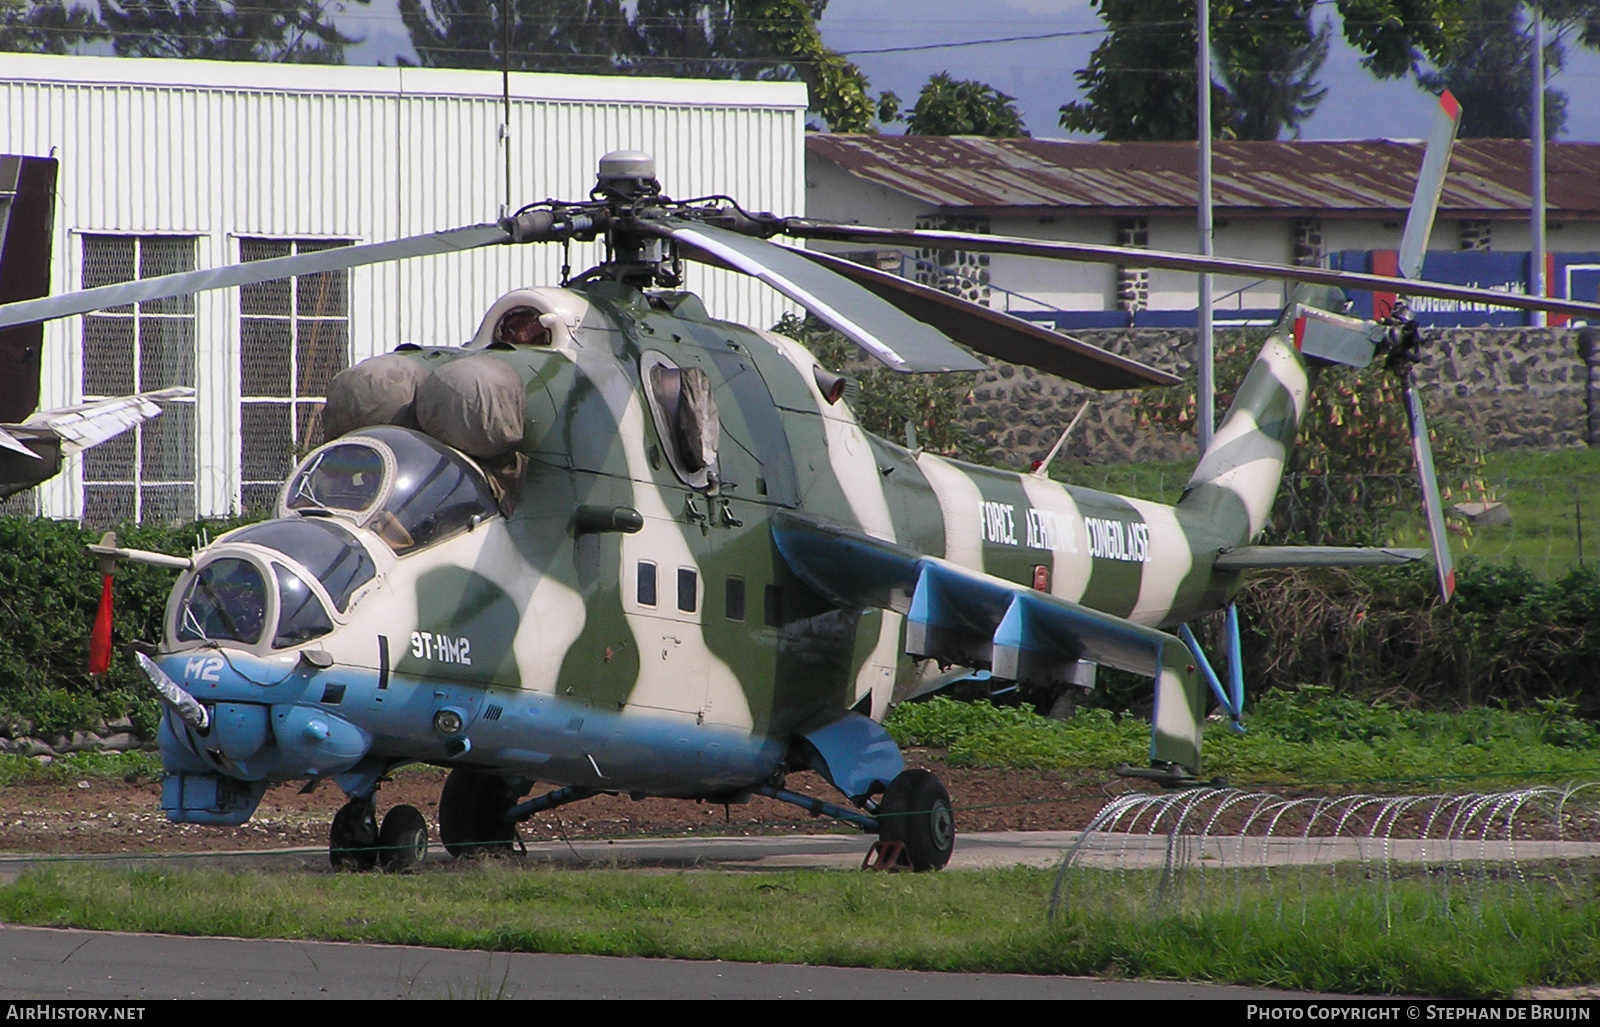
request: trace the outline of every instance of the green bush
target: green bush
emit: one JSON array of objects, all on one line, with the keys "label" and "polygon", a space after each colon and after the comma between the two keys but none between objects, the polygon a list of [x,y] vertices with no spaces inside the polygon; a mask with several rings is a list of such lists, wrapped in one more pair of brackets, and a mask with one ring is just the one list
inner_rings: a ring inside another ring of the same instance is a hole
[{"label": "green bush", "polygon": [[[153,737],[159,713],[153,693],[137,668],[117,654],[109,673],[97,678],[87,675],[90,636],[101,593],[101,576],[85,547],[99,539],[98,533],[64,521],[0,518],[0,719],[40,734],[99,727],[99,722],[129,715],[142,735]],[[133,640],[160,641],[166,599],[177,576],[174,571],[133,564],[121,564],[114,578],[113,644],[119,646]],[[243,521],[199,522],[179,527],[123,525],[116,532],[122,546],[179,554],[190,553],[204,535],[218,535]]]},{"label": "green bush", "polygon": [[1327,570],[1268,573],[1251,580],[1239,595],[1246,685],[1255,695],[1310,684],[1330,687],[1335,693],[1384,699],[1402,708],[1460,709],[1498,702],[1517,709],[1540,709],[1563,723],[1600,717],[1600,685],[1593,670],[1600,665],[1600,571],[1582,565],[1547,583],[1520,566],[1487,566],[1468,562],[1458,569],[1456,600],[1437,604],[1432,566],[1356,571]]}]

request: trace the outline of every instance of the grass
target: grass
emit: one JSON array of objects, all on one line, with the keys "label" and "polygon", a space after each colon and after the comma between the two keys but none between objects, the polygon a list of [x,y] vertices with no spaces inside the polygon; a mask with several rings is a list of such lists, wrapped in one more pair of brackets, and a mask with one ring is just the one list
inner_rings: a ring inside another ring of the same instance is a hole
[{"label": "grass", "polygon": [[1095,975],[1196,980],[1335,992],[1502,996],[1535,984],[1578,984],[1600,979],[1600,910],[1588,895],[1537,901],[1511,885],[1485,892],[1471,906],[1443,904],[1427,881],[1396,882],[1384,893],[1370,883],[1333,881],[1326,870],[1284,872],[1246,905],[1225,888],[1168,915],[1151,916],[1140,881],[1108,871],[1092,871],[1075,885],[1111,899],[1046,916],[1055,872],[1023,868],[903,876],[834,871],[763,873],[575,871],[491,864],[405,876],[308,874],[262,876],[211,870],[134,870],[76,866],[32,870],[0,891],[0,918],[9,923],[213,936],[316,939],[493,950],[793,963],[947,971]]},{"label": "grass", "polygon": [[[1559,577],[1580,561],[1579,520],[1583,525],[1581,547],[1584,561],[1600,560],[1600,450],[1576,448],[1557,450],[1509,450],[1487,454],[1483,477],[1494,498],[1504,502],[1514,517],[1510,524],[1451,533],[1451,549],[1458,562],[1470,555],[1486,563],[1520,562],[1545,579]],[[1052,475],[1065,483],[1168,504],[1176,503],[1194,467],[1193,459],[1093,466],[1056,465]],[[1427,548],[1426,527],[1421,515],[1408,508],[1391,522],[1391,545]],[[1445,505],[1478,497],[1451,490],[1452,482],[1440,482],[1448,494]],[[1412,487],[1407,503],[1416,498]]]},{"label": "grass", "polygon": [[1600,560],[1600,450],[1567,449],[1550,451],[1518,450],[1488,454],[1484,479],[1513,514],[1511,524],[1474,529],[1472,537],[1453,537],[1453,551],[1458,557],[1468,552],[1487,562],[1520,562],[1545,578],[1557,577],[1580,560],[1579,521],[1583,526],[1581,546],[1585,561]]},{"label": "grass", "polygon": [[[1457,713],[1403,710],[1334,694],[1322,687],[1266,694],[1245,717],[1250,730],[1241,737],[1213,726],[1205,735],[1203,773],[1228,776],[1235,786],[1329,786],[1340,790],[1409,791],[1486,789],[1501,790],[1528,783],[1556,784],[1575,777],[1600,777],[1600,730],[1572,715],[1569,705],[1551,700],[1532,712],[1480,707]],[[897,707],[885,723],[900,745],[945,748],[952,766],[1101,771],[1119,761],[1141,766],[1148,761],[1149,724],[1141,719],[1085,709],[1070,721],[1051,721],[1028,710],[940,699]]]},{"label": "grass", "polygon": [[36,758],[12,754],[0,754],[0,787],[34,784],[60,784],[81,781],[112,781],[160,780],[163,772],[159,753],[151,751],[135,751],[124,753],[104,753],[80,752],[56,757],[45,763]]}]

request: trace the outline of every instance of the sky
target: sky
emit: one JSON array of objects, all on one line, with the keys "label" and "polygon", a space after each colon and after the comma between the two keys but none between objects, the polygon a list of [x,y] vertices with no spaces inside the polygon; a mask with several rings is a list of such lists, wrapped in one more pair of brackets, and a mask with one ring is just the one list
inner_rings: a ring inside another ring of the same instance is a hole
[{"label": "sky", "polygon": [[[820,26],[829,47],[850,55],[867,76],[874,92],[892,88],[909,107],[930,75],[944,70],[956,78],[981,80],[1015,98],[1030,133],[1041,138],[1069,137],[1057,124],[1058,106],[1080,96],[1074,76],[1102,37],[1102,24],[1086,0],[919,0],[913,5],[900,0],[830,0]],[[1410,80],[1382,82],[1361,68],[1358,55],[1335,30],[1333,47],[1319,78],[1329,92],[1301,133],[1305,139],[1414,138],[1425,136],[1434,101]],[[352,63],[394,63],[397,56],[414,56],[393,0],[372,0],[370,7],[348,6],[340,26],[366,40],[346,58]],[[1561,139],[1600,142],[1600,105],[1583,101],[1600,93],[1600,54],[1572,46],[1568,66],[1552,80],[1571,97],[1567,130]],[[873,51],[1065,32],[1081,33],[1058,38],[881,53]],[[1329,16],[1338,25],[1332,4],[1323,0]]]}]

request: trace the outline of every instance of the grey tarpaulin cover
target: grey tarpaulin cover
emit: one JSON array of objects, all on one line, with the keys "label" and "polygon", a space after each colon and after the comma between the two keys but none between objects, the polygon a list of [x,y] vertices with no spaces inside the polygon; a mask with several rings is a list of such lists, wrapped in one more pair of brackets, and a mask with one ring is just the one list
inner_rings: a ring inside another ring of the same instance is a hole
[{"label": "grey tarpaulin cover", "polygon": [[334,377],[329,385],[323,420],[325,439],[332,440],[359,428],[382,425],[417,427],[414,406],[418,385],[428,372],[415,361],[400,353],[392,353],[364,360]]},{"label": "grey tarpaulin cover", "polygon": [[714,467],[720,440],[720,425],[708,375],[703,369],[691,367],[681,369],[681,389],[676,418],[682,457],[686,468],[691,471]]},{"label": "grey tarpaulin cover", "polygon": [[511,451],[523,438],[526,403],[525,387],[518,373],[508,364],[489,353],[457,359],[438,367],[419,384],[416,397],[417,424],[430,436],[475,458],[493,458]]}]

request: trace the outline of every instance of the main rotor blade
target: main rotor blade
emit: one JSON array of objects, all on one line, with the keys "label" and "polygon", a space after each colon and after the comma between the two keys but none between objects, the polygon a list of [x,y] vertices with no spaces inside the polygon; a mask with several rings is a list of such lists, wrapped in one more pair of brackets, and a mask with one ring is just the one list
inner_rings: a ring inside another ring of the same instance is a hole
[{"label": "main rotor blade", "polygon": [[1443,601],[1449,602],[1455,590],[1456,582],[1435,468],[1422,405],[1414,387],[1413,374],[1407,369],[1401,372],[1402,392],[1410,426],[1413,447],[1424,499],[1424,507]]},{"label": "main rotor blade", "polygon": [[938,247],[983,252],[1199,273],[1204,272],[1312,283],[1345,288],[1468,301],[1509,308],[1567,313],[1600,321],[1600,304],[1347,271],[1099,244],[1050,241],[983,234],[933,230],[886,229],[788,219],[782,232],[800,238],[906,247]]},{"label": "main rotor blade", "polygon": [[913,317],[934,326],[967,347],[1009,363],[1031,367],[1099,390],[1135,389],[1179,385],[1180,378],[1008,314],[985,307],[946,292],[819,251],[797,251],[807,259],[853,281]]},{"label": "main rotor blade", "polygon": [[497,225],[485,224],[399,239],[382,243],[345,247],[138,280],[0,306],[0,328],[83,314],[106,308],[217,289],[249,285],[284,278],[471,249],[511,241],[506,230]]},{"label": "main rotor blade", "polygon": [[912,317],[853,282],[815,264],[788,247],[706,225],[684,222],[645,222],[646,229],[676,240],[687,257],[709,261],[757,278],[817,316],[893,370],[901,372],[976,371],[987,366],[954,344],[943,332]]},{"label": "main rotor blade", "polygon": [[1458,128],[1461,109],[1453,95],[1447,90],[1439,98],[1438,107],[1427,138],[1424,159],[1420,170],[1398,253],[1398,269],[1405,278],[1416,278],[1421,272]]}]

